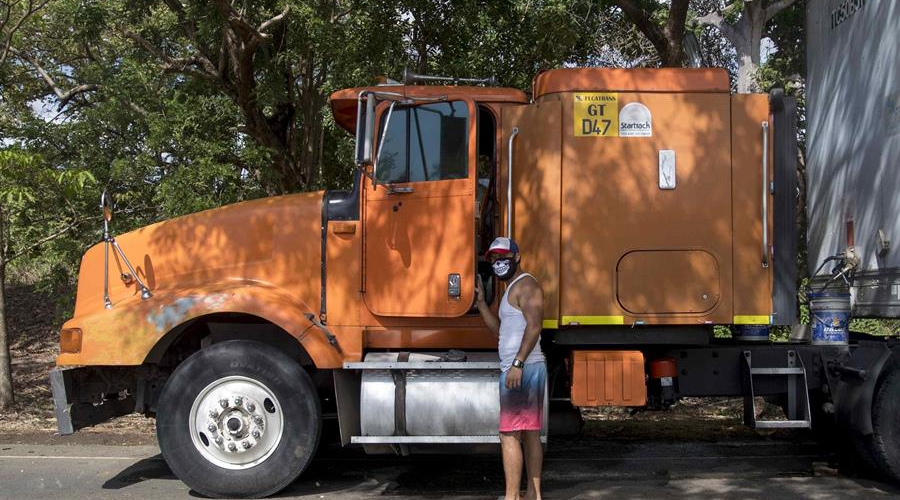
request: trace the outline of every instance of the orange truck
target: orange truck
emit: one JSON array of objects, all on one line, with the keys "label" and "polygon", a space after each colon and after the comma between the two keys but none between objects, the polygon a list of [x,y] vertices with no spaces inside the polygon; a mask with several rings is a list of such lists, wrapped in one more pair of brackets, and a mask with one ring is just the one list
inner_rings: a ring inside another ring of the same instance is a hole
[{"label": "orange truck", "polygon": [[[798,323],[795,218],[795,102],[779,94],[731,95],[727,72],[719,69],[617,69],[571,68],[541,72],[533,81],[533,94],[456,79],[407,75],[405,82],[336,91],[329,100],[335,121],[356,137],[357,174],[351,190],[294,194],[240,203],[161,222],[114,238],[107,229],[113,210],[104,202],[105,240],[88,250],[82,259],[74,315],[61,329],[60,354],[50,380],[62,435],[132,411],[156,417],[159,446],[172,471],[195,491],[212,496],[258,497],[275,493],[299,476],[315,454],[324,421],[336,421],[343,444],[375,453],[490,450],[498,444],[498,339],[488,331],[474,305],[475,280],[482,280],[491,303],[502,293],[483,256],[494,236],[513,236],[521,248],[522,266],[538,278],[544,293],[542,344],[549,366],[544,437],[580,426],[579,408],[612,405],[665,409],[684,396],[744,396],[746,424],[761,428],[836,425],[890,475],[900,470],[896,408],[896,371],[891,342],[847,338],[832,324],[832,336],[770,343],[770,327]],[[756,421],[755,396],[764,396],[784,407],[783,420]],[[732,338],[716,339],[715,326],[732,328]]]}]

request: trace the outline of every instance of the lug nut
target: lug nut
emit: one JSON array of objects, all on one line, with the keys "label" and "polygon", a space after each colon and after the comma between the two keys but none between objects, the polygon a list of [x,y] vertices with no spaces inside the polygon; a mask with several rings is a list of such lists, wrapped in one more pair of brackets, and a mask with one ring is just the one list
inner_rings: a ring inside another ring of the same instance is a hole
[{"label": "lug nut", "polygon": [[263,419],[262,417],[258,415],[254,415],[253,420],[256,424],[261,425],[262,425],[263,421]]},{"label": "lug nut", "polygon": [[246,440],[242,442],[242,445],[244,449],[249,449],[251,446],[250,442]]},{"label": "lug nut", "polygon": [[217,410],[213,408],[209,410],[209,417],[212,418],[217,418],[219,415]]},{"label": "lug nut", "polygon": [[211,433],[216,432],[217,428],[215,424],[213,423],[209,423],[207,428]]},{"label": "lug nut", "polygon": [[261,435],[259,431],[259,430],[254,429],[251,434],[253,438],[258,439],[259,439],[260,435]]},{"label": "lug nut", "polygon": [[237,449],[236,445],[233,442],[228,444],[228,450],[232,452],[235,452]]},{"label": "lug nut", "polygon": [[246,407],[249,412],[254,412],[255,410],[255,405],[252,403],[248,403]]},{"label": "lug nut", "polygon": [[223,441],[223,438],[220,436],[216,436],[214,440],[217,445],[222,445]]},{"label": "lug nut", "polygon": [[242,397],[235,397],[234,402],[235,406],[241,406],[243,402],[243,401]]},{"label": "lug nut", "polygon": [[219,403],[222,408],[227,408],[228,406],[228,400],[224,398],[219,400]]}]

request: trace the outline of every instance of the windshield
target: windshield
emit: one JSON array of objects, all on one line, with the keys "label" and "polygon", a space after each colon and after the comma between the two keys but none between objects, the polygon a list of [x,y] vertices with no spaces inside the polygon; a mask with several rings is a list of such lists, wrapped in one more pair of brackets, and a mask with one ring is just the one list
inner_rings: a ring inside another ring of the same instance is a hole
[{"label": "windshield", "polygon": [[[464,101],[453,101],[412,106],[396,106],[391,115],[386,137],[378,141],[383,140],[376,167],[376,177],[379,182],[390,183],[401,183],[466,178],[468,174],[468,108]],[[380,134],[384,133],[387,111],[381,117]]]}]

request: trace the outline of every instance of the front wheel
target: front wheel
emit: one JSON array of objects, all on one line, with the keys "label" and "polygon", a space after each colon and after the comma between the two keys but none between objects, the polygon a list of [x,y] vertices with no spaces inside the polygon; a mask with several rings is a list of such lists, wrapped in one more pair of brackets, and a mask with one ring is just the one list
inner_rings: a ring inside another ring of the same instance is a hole
[{"label": "front wheel", "polygon": [[192,355],[177,368],[164,387],[157,414],[157,436],[163,456],[174,473],[192,489],[207,496],[257,498],[274,494],[289,485],[310,463],[318,444],[321,427],[321,411],[317,393],[309,376],[299,364],[271,346],[253,341],[235,340],[215,344]]}]

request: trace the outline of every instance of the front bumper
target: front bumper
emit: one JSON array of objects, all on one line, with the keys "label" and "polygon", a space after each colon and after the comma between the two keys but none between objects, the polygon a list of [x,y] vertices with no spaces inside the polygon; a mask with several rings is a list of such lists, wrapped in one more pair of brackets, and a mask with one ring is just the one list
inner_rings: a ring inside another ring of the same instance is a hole
[{"label": "front bumper", "polygon": [[60,435],[72,434],[79,429],[95,425],[119,416],[135,412],[135,400],[134,396],[135,380],[134,368],[128,367],[93,367],[57,368],[51,370],[49,375],[57,421]]}]

